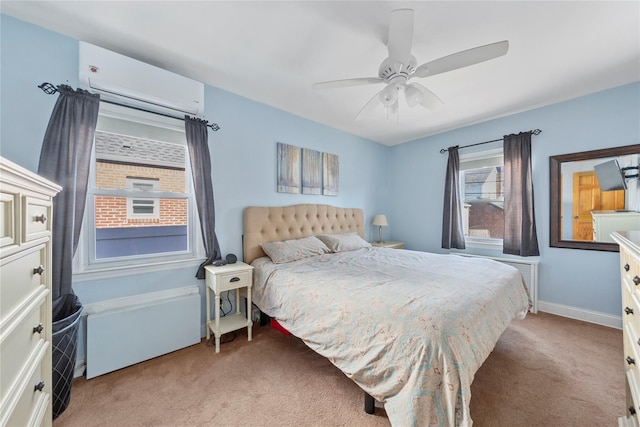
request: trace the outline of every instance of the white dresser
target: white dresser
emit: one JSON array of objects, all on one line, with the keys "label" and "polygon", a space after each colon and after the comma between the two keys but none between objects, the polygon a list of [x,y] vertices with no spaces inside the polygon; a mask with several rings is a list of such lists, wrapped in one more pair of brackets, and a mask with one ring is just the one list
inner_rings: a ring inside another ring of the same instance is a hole
[{"label": "white dresser", "polygon": [[52,199],[62,188],[9,161],[0,157],[0,361],[0,426],[52,426],[52,397],[51,324],[52,320],[51,295],[51,233]]},{"label": "white dresser", "polygon": [[627,211],[603,210],[601,211],[591,211],[593,222],[593,240],[599,242],[614,242],[610,234],[615,231],[640,230],[640,212]]},{"label": "white dresser", "polygon": [[638,426],[640,417],[640,231],[622,231],[612,233],[613,240],[619,244],[620,248],[621,281],[622,287],[622,313],[623,327],[624,363],[626,374],[626,414],[618,420],[618,426]]}]

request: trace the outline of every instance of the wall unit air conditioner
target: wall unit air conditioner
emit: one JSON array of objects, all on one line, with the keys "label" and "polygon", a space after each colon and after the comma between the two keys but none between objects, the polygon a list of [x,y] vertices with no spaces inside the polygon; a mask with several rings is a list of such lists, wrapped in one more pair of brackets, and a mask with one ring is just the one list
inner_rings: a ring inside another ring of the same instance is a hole
[{"label": "wall unit air conditioner", "polygon": [[185,114],[197,116],[202,116],[204,111],[204,87],[202,83],[131,58],[85,42],[79,42],[79,69],[80,87],[84,88],[93,93],[100,93],[101,99],[179,117]]}]

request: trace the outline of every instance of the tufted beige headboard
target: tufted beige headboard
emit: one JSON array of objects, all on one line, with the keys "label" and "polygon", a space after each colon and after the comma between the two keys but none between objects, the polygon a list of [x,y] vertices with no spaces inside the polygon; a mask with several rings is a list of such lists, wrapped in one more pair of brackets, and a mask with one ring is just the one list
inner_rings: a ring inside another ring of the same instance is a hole
[{"label": "tufted beige headboard", "polygon": [[260,244],[262,243],[300,238],[312,235],[323,234],[332,234],[348,232],[356,232],[364,239],[363,210],[355,208],[342,208],[319,204],[300,204],[283,207],[247,207],[244,211],[243,253],[244,262],[250,264],[254,259],[265,256]]}]

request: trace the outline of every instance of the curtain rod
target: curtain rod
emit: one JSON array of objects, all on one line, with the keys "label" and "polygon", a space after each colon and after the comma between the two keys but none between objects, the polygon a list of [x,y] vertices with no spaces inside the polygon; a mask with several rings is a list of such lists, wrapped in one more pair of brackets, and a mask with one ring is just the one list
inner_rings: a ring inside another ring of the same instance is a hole
[{"label": "curtain rod", "polygon": [[[460,149],[474,146],[481,145],[493,142],[503,141],[505,139],[503,138],[487,141],[471,144],[459,147]],[[534,129],[536,130],[531,130],[527,132],[535,135],[539,135],[542,131],[539,129]],[[449,150],[447,149],[441,149],[439,153],[443,154]]]},{"label": "curtain rod", "polygon": [[[179,117],[164,113],[149,110],[139,107],[132,106],[112,101],[106,100],[101,99],[100,102],[105,102],[114,105],[130,108],[140,111],[146,112],[159,115],[166,117],[184,121],[185,120],[183,117]],[[57,88],[53,84],[45,82],[38,86],[42,91],[49,95],[54,94],[58,92]],[[210,128],[214,131],[217,131],[221,128],[215,123],[210,123],[205,120],[206,126]]]}]

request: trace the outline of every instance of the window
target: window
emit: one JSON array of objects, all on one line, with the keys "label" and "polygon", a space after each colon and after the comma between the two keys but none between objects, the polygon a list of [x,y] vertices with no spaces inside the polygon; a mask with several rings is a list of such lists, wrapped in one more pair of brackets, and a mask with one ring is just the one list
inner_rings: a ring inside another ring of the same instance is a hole
[{"label": "window", "polygon": [[[127,219],[131,220],[144,218],[149,219],[160,219],[159,198],[127,197]],[[159,191],[159,178],[144,178],[132,177],[126,176],[126,187],[131,190],[152,192],[153,191]]]},{"label": "window", "polygon": [[460,175],[461,195],[463,202],[463,222],[466,246],[475,247],[489,247],[502,246],[502,241],[504,230],[504,162],[502,149],[497,149],[460,155]]},{"label": "window", "polygon": [[94,145],[81,243],[76,254],[74,274],[76,279],[100,277],[107,270],[112,277],[114,270],[130,275],[132,269],[142,270],[164,268],[190,260],[201,262],[202,252],[196,213],[184,126],[182,121],[122,107],[101,103]]}]

